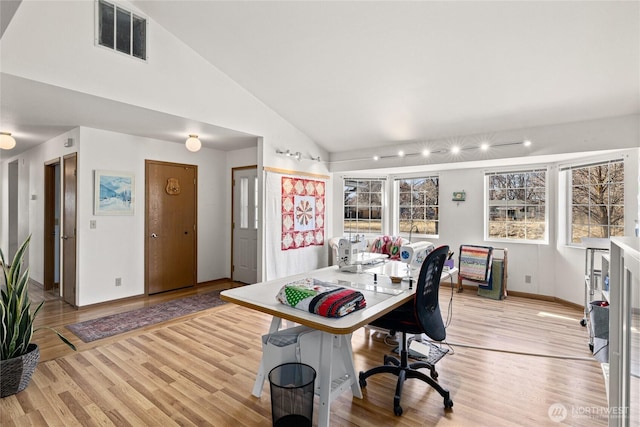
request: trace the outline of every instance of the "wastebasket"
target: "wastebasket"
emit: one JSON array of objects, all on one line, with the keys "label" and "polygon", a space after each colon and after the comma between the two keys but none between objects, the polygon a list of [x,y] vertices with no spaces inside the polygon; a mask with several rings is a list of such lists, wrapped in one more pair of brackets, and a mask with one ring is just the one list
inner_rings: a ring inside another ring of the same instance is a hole
[{"label": "wastebasket", "polygon": [[286,363],[275,367],[268,374],[270,385],[273,427],[286,427],[290,426],[301,427],[312,426],[315,381],[316,375],[315,369],[308,365],[300,363]]},{"label": "wastebasket", "polygon": [[608,340],[609,334],[609,304],[605,301],[596,300],[590,302],[589,320],[590,320],[594,337]]}]

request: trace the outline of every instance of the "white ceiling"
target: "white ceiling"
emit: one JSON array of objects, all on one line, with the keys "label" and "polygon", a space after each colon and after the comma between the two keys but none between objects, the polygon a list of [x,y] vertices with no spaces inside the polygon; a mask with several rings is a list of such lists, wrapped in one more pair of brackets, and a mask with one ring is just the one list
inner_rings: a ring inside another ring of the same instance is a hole
[{"label": "white ceiling", "polygon": [[[456,2],[410,1],[364,2],[312,1],[132,1],[141,11],[168,30],[331,153],[415,141],[640,113],[640,10],[638,1],[608,2],[574,1],[563,2],[485,1]],[[51,95],[51,102],[44,102],[39,109],[56,108],[54,117],[44,110],[38,115],[20,106],[15,98],[7,98],[2,90],[2,114],[13,114],[16,121],[37,128],[39,123],[52,127],[86,125],[168,140],[160,133],[172,131],[166,127],[149,134],[124,120],[138,114],[154,115],[159,113],[131,107],[111,123],[104,121],[113,114],[89,114],[73,110],[74,102],[59,102],[67,96],[80,97],[106,112],[117,106],[80,94],[63,91]],[[249,136],[217,129],[239,139]]]}]

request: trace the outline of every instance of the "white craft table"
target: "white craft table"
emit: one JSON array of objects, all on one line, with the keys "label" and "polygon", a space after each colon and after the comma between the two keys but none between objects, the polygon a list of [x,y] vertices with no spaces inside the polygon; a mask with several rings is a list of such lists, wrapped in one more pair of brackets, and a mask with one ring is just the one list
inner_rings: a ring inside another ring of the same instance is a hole
[{"label": "white craft table", "polygon": [[[354,331],[398,307],[411,299],[415,290],[415,282],[412,289],[408,289],[408,281],[397,284],[393,284],[388,276],[377,273],[377,283],[374,284],[374,275],[366,270],[358,273],[341,272],[336,265],[306,273],[226,290],[219,295],[224,300],[274,316],[268,333],[273,333],[279,330],[283,319],[313,328],[322,332],[320,351],[317,393],[319,397],[318,420],[319,427],[329,427],[330,403],[349,387],[355,397],[362,398],[357,375],[354,365],[351,343],[351,336]],[[350,283],[365,296],[367,307],[340,318],[327,318],[282,304],[275,297],[284,284],[308,277],[346,286]],[[263,362],[261,362],[252,394],[258,398],[261,394],[265,379]],[[335,375],[333,355],[333,347],[339,349],[338,354],[346,368],[346,372]],[[455,273],[454,269],[443,273],[442,280]]]}]

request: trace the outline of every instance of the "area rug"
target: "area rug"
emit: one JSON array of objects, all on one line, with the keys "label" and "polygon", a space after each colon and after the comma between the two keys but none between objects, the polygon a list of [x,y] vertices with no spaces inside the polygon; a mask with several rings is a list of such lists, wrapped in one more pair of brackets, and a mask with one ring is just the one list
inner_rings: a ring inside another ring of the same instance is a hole
[{"label": "area rug", "polygon": [[66,326],[73,333],[86,343],[162,322],[224,304],[219,295],[220,291],[214,291],[161,303],[151,306],[89,320]]}]

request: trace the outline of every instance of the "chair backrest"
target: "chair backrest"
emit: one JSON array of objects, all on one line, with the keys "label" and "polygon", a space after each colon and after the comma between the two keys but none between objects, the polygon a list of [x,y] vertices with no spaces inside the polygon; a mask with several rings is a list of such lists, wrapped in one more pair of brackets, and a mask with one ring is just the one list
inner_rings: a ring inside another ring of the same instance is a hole
[{"label": "chair backrest", "polygon": [[439,307],[439,290],[442,271],[444,263],[448,255],[449,247],[445,245],[437,248],[430,253],[423,263],[419,274],[415,297],[415,313],[418,320],[424,330],[425,334],[434,340],[441,341],[446,338],[446,330],[444,325]]}]

